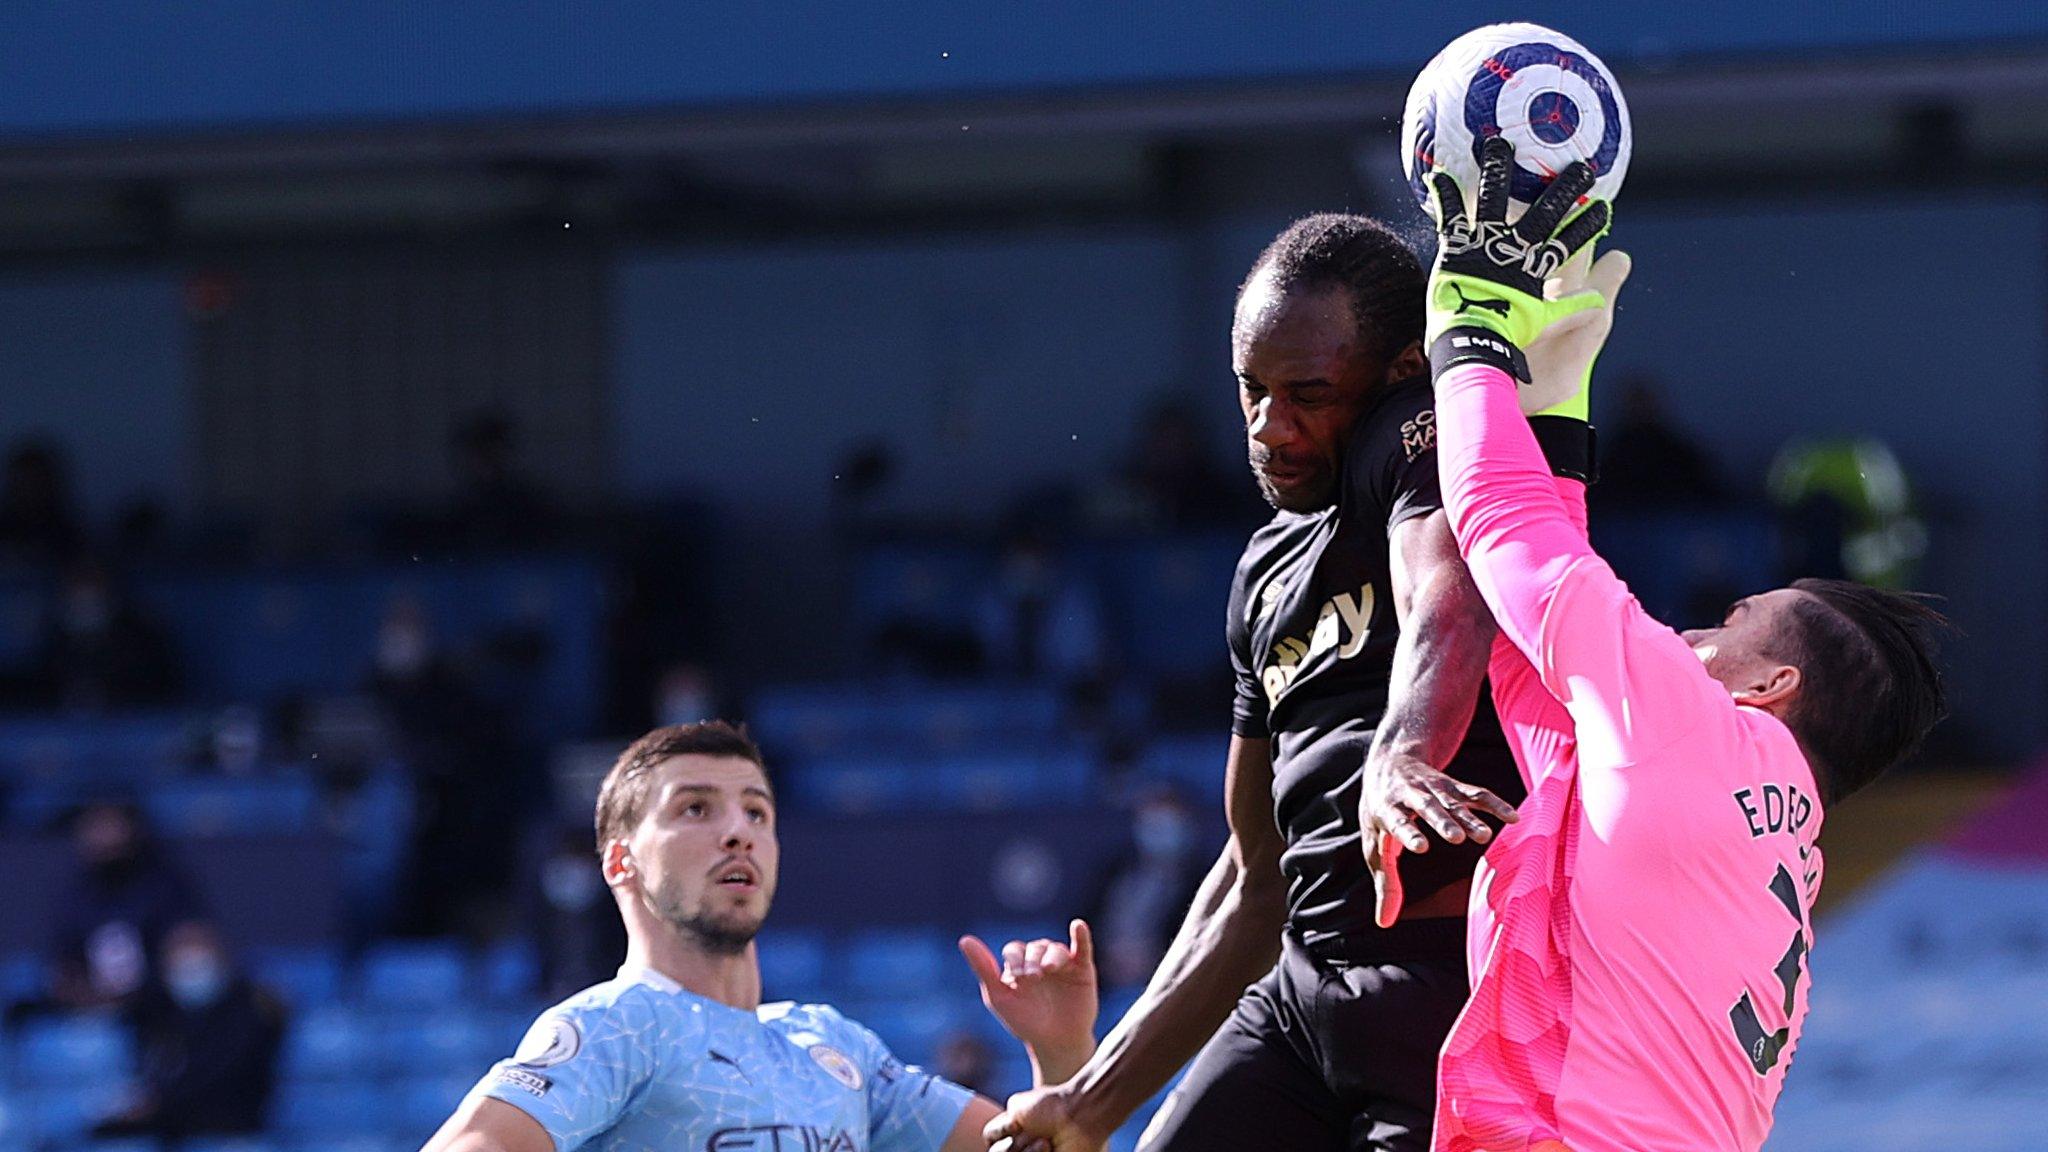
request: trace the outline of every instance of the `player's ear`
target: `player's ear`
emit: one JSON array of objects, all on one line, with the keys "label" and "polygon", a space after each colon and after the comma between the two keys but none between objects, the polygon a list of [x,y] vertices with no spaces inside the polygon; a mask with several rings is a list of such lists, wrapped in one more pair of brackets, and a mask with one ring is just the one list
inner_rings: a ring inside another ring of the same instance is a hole
[{"label": "player's ear", "polygon": [[1766,709],[1790,704],[1797,695],[1802,685],[1802,674],[1798,667],[1786,664],[1766,665],[1752,684],[1732,694],[1739,703]]},{"label": "player's ear", "polygon": [[601,864],[603,876],[607,884],[614,887],[637,882],[639,877],[638,867],[625,840],[615,839],[606,845]]},{"label": "player's ear", "polygon": [[1390,360],[1385,382],[1392,384],[1427,375],[1429,370],[1427,358],[1419,340],[1406,346]]}]

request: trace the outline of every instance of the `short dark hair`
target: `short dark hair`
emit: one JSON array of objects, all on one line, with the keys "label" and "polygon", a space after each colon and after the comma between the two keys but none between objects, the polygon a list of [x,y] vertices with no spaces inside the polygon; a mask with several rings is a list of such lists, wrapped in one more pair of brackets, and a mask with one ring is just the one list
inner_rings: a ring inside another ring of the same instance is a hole
[{"label": "short dark hair", "polygon": [[1796,581],[1790,587],[1805,594],[1791,608],[1794,630],[1786,657],[1801,669],[1801,690],[1787,720],[1817,767],[1823,803],[1832,803],[1861,789],[1912,752],[1946,712],[1945,691],[1935,662],[1937,634],[1948,627],[1947,620],[1917,595],[1879,589],[1848,581],[1810,578]]},{"label": "short dark hair", "polygon": [[1240,293],[1262,274],[1270,274],[1282,291],[1302,287],[1341,287],[1349,293],[1362,346],[1381,361],[1390,360],[1409,345],[1420,341],[1424,333],[1426,277],[1416,253],[1390,227],[1378,220],[1361,215],[1329,213],[1299,218],[1266,247],[1249,272]]},{"label": "short dark hair", "polygon": [[659,727],[636,740],[622,752],[600,786],[595,812],[597,849],[601,855],[611,841],[628,835],[646,813],[649,771],[674,756],[687,755],[740,758],[752,762],[766,771],[761,752],[744,727],[719,720]]}]

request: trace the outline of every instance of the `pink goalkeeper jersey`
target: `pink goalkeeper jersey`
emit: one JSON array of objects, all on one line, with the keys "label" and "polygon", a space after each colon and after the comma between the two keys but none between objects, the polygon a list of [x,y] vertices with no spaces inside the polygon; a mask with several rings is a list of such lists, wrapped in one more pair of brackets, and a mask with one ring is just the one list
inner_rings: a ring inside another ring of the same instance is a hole
[{"label": "pink goalkeeper jersey", "polygon": [[1473,575],[1502,629],[1490,668],[1501,717],[1531,785],[1521,820],[1498,837],[1479,869],[1468,935],[1474,992],[1442,1051],[1434,1147],[1445,1152],[1517,1152],[1561,1144],[1573,1152],[1755,1150],[1763,1144],[1806,1009],[1811,907],[1820,883],[1820,805],[1813,775],[1790,732],[1766,712],[1737,705],[1677,634],[1649,617],[1585,539],[1582,487],[1551,478],[1504,372],[1467,364],[1437,381],[1438,452],[1445,505]]}]

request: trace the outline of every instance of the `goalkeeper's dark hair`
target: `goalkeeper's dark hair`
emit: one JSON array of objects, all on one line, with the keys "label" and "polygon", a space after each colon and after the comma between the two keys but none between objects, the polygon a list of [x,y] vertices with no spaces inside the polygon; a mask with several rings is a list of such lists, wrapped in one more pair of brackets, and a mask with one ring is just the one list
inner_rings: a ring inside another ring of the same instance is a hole
[{"label": "goalkeeper's dark hair", "polygon": [[1937,634],[1948,628],[1947,620],[1921,597],[1840,580],[1800,579],[1791,588],[1804,593],[1791,608],[1793,628],[1781,657],[1801,668],[1801,689],[1786,720],[1816,765],[1823,802],[1832,803],[1858,791],[1915,750],[1946,711],[1945,693],[1936,664]]},{"label": "goalkeeper's dark hair", "polygon": [[1270,274],[1280,289],[1340,287],[1349,292],[1363,348],[1382,361],[1390,360],[1410,344],[1419,342],[1424,334],[1426,274],[1414,251],[1387,224],[1358,214],[1315,214],[1296,221],[1267,246],[1252,268],[1239,292],[1263,274]]}]

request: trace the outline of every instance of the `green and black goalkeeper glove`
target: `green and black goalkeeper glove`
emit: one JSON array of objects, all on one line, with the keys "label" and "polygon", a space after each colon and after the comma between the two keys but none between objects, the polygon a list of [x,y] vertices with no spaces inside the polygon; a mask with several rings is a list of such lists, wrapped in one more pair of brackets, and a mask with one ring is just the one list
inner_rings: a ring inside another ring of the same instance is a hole
[{"label": "green and black goalkeeper glove", "polygon": [[1584,162],[1566,166],[1515,224],[1506,223],[1514,148],[1505,138],[1492,137],[1482,147],[1480,184],[1474,213],[1468,216],[1457,180],[1439,169],[1430,176],[1438,207],[1440,243],[1428,290],[1426,335],[1433,375],[1461,362],[1493,363],[1526,384],[1532,379],[1522,351],[1554,323],[1602,304],[1596,290],[1546,300],[1543,284],[1607,230],[1612,214],[1607,201],[1595,201],[1576,211],[1579,200],[1595,179]]}]

